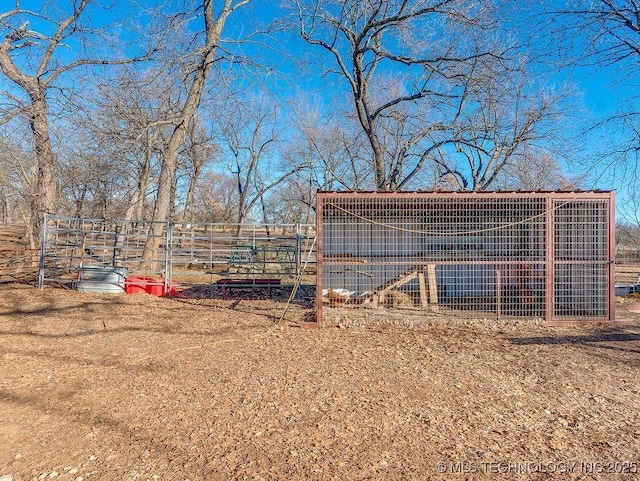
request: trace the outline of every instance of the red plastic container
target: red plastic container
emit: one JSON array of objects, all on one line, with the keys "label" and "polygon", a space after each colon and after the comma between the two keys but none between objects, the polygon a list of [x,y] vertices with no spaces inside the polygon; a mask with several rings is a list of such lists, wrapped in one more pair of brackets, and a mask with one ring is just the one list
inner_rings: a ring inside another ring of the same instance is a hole
[{"label": "red plastic container", "polygon": [[154,280],[153,278],[141,277],[127,277],[125,280],[125,291],[127,294],[146,293],[147,291],[147,283]]},{"label": "red plastic container", "polygon": [[129,294],[146,293],[160,297],[167,295],[175,295],[177,287],[177,282],[173,281],[167,285],[167,290],[165,294],[165,281],[147,277],[127,277],[125,281],[125,292]]},{"label": "red plastic container", "polygon": [[177,286],[177,281],[172,281],[167,285],[166,292],[164,292],[165,288],[165,282],[161,280],[152,280],[146,284],[146,292],[153,295],[160,297],[172,295],[175,295]]}]

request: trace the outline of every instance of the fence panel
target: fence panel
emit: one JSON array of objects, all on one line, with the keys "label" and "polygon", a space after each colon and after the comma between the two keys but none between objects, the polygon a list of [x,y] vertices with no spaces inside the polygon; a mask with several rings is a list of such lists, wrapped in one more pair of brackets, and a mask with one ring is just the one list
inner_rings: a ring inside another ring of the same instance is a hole
[{"label": "fence panel", "polygon": [[387,309],[397,312],[402,308],[409,317],[436,313],[464,317],[503,318],[540,318],[548,321],[613,320],[613,193],[591,191],[587,192],[519,192],[461,193],[425,192],[404,193],[366,192],[321,192],[317,196],[318,244],[317,319],[322,320],[325,311],[338,318],[344,315],[341,309],[351,309],[352,317],[358,309]]},{"label": "fence panel", "polygon": [[[316,233],[310,225],[185,223],[164,222],[159,234],[153,234],[152,223],[147,221],[134,221],[72,218],[61,216],[47,216],[44,223],[40,262],[40,286],[48,282],[76,284],[82,268],[121,268],[126,270],[128,276],[160,279],[167,284],[174,282],[187,285],[217,282],[222,279],[246,280],[248,284],[258,279],[275,279],[292,282],[299,275],[305,251],[312,245],[310,241]],[[307,280],[315,278],[307,276]]]}]

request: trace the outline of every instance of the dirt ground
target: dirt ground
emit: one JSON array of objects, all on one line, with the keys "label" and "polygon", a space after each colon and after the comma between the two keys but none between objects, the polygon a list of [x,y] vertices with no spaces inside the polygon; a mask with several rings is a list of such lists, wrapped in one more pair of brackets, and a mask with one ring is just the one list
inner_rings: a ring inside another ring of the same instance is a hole
[{"label": "dirt ground", "polygon": [[303,303],[294,303],[283,322],[277,323],[285,306],[283,299],[238,299],[158,298],[147,295],[87,294],[51,287],[40,290],[23,284],[0,284],[0,481],[37,479],[90,480],[267,480],[640,479],[640,325],[616,326],[545,327],[523,323],[444,322],[412,327],[364,323],[316,329],[302,322],[312,310]]}]

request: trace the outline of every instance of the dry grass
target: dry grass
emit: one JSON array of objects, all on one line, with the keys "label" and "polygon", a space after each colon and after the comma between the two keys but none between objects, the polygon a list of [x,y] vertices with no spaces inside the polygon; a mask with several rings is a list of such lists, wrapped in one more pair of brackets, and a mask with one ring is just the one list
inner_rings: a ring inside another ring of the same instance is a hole
[{"label": "dry grass", "polygon": [[[3,284],[0,291],[0,474],[10,474],[14,480],[29,480],[56,471],[58,479],[113,480],[342,479],[496,479],[495,470],[507,464],[534,472],[504,474],[497,479],[563,479],[567,477],[539,472],[541,462],[548,469],[575,462],[572,479],[637,479],[638,474],[582,473],[588,462],[640,462],[640,425],[639,410],[640,329],[638,325],[547,328],[539,325],[455,320],[405,328],[371,322],[343,329],[297,327],[310,308],[295,303],[285,323],[276,326],[284,305],[281,299],[163,299],[144,295],[98,295],[48,288],[42,291],[23,285]],[[469,474],[451,474],[451,463],[463,463]],[[440,461],[447,470],[440,474]]]}]

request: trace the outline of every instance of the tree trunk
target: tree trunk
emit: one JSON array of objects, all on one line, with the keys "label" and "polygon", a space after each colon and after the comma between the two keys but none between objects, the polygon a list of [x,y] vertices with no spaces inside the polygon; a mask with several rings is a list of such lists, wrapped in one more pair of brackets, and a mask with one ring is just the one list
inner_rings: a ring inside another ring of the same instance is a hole
[{"label": "tree trunk", "polygon": [[139,213],[140,211],[140,206],[144,201],[142,194],[141,186],[139,181],[133,194],[129,202],[129,205],[125,213],[124,219],[127,221],[138,221],[143,220]]},{"label": "tree trunk", "polygon": [[[30,109],[30,125],[33,135],[35,152],[37,160],[37,185],[33,200],[31,223],[32,237],[34,244],[40,238],[44,214],[55,214],[57,194],[57,187],[55,171],[55,161],[50,138],[48,122],[48,106],[43,92],[38,91],[30,94],[32,103]],[[33,244],[32,248],[37,247]]]},{"label": "tree trunk", "polygon": [[151,168],[151,153],[149,136],[147,131],[147,145],[145,151],[144,161],[138,176],[136,188],[130,200],[125,216],[125,220],[134,221],[138,222],[144,220],[144,207]]},{"label": "tree trunk", "polygon": [[187,222],[194,221],[194,216],[195,192],[197,185],[198,180],[200,173],[200,168],[194,164],[194,171],[189,183],[188,191],[186,196],[185,205],[182,217],[182,222]]},{"label": "tree trunk", "polygon": [[246,183],[244,189],[242,185],[241,170],[240,165],[237,161],[237,173],[236,171],[237,179],[238,196],[237,217],[237,223],[242,225],[245,215],[246,189]]},{"label": "tree trunk", "polygon": [[1,211],[2,223],[6,226],[8,223],[8,202],[6,194],[4,190],[5,189],[0,189],[0,196],[1,200],[0,205],[2,206],[0,210]]},{"label": "tree trunk", "polygon": [[171,188],[170,199],[169,211],[168,216],[169,220],[176,220],[176,205],[177,187],[178,179],[174,174],[173,181]]},{"label": "tree trunk", "polygon": [[148,261],[154,259],[157,250],[161,243],[161,237],[164,227],[164,223],[167,219],[171,205],[171,194],[177,167],[178,156],[185,139],[187,126],[193,117],[200,102],[202,94],[212,63],[214,48],[211,48],[204,52],[194,75],[194,79],[188,94],[187,100],[181,112],[180,121],[173,130],[163,157],[161,172],[158,185],[158,190],[153,215],[153,221],[143,255],[143,261]]},{"label": "tree trunk", "polygon": [[82,217],[83,210],[86,197],[87,190],[86,186],[83,186],[81,192],[79,196],[76,200],[75,203],[76,208],[75,209],[74,218],[78,218]]},{"label": "tree trunk", "polygon": [[178,121],[171,135],[163,157],[158,189],[153,215],[154,222],[151,227],[143,255],[143,262],[154,259],[161,242],[161,237],[169,211],[171,203],[171,192],[177,168],[177,163],[180,150],[185,140],[188,126],[192,120],[200,103],[203,91],[214,60],[214,54],[218,44],[222,30],[230,13],[240,6],[246,4],[249,0],[243,0],[232,6],[233,0],[225,0],[217,19],[214,15],[213,0],[205,0],[203,6],[205,26],[206,42],[199,56],[197,64],[193,66],[193,79],[184,105],[180,113]]},{"label": "tree trunk", "polygon": [[376,188],[379,192],[389,190],[389,184],[386,177],[386,172],[384,155],[383,150],[375,130],[375,122],[369,114],[364,97],[367,94],[363,92],[365,86],[360,86],[361,91],[356,94],[355,105],[359,121],[364,131],[372,149],[373,157],[373,169],[375,177]]}]

